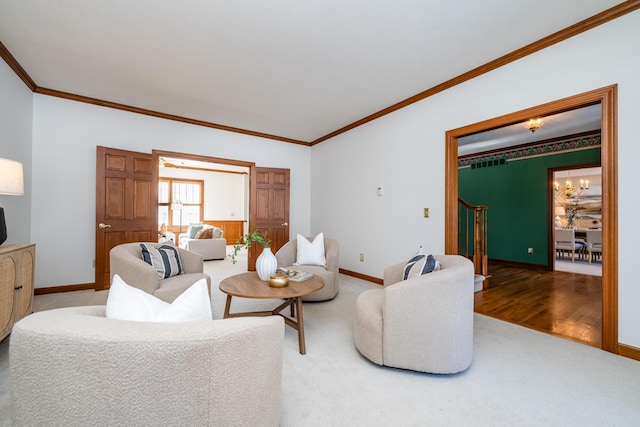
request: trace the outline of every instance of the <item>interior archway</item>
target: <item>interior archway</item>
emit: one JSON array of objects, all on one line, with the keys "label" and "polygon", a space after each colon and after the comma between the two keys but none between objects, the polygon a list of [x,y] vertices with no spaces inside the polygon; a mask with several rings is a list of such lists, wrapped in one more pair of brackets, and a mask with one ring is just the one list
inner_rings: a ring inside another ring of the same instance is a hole
[{"label": "interior archway", "polygon": [[602,265],[603,306],[602,311],[602,349],[618,354],[618,291],[618,268],[617,240],[618,232],[616,211],[617,207],[617,135],[616,131],[617,111],[617,85],[610,86],[548,103],[452,130],[446,132],[445,201],[445,253],[450,254],[458,253],[458,138],[467,135],[527,120],[531,117],[543,116],[599,103],[602,109],[601,150],[602,178],[603,197],[602,201],[603,231],[603,244],[608,250],[603,254]]}]

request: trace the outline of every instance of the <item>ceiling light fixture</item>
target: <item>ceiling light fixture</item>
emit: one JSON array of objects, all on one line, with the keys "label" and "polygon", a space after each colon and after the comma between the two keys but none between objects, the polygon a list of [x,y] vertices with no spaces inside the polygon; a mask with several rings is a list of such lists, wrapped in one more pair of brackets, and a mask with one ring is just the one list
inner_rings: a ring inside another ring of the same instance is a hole
[{"label": "ceiling light fixture", "polygon": [[542,118],[532,118],[527,122],[525,126],[533,133],[543,125],[543,121]]}]

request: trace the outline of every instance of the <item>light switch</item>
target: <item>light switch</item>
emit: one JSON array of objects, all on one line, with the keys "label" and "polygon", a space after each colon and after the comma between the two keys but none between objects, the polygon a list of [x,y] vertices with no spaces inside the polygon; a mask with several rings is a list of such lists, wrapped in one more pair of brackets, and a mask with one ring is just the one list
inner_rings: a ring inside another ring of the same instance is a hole
[{"label": "light switch", "polygon": [[424,208],[424,218],[429,218],[429,208]]}]

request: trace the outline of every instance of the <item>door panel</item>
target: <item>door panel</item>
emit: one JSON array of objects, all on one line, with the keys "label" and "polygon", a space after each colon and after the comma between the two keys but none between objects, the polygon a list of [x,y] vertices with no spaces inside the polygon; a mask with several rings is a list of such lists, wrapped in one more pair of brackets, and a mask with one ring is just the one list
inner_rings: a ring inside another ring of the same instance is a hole
[{"label": "door panel", "polygon": [[141,153],[104,147],[97,147],[96,178],[96,251],[95,290],[108,289],[110,284],[109,251],[118,244],[141,241],[157,242],[157,181],[158,173],[151,154]]},{"label": "door panel", "polygon": [[[290,169],[255,167],[252,173],[253,178],[251,188],[251,198],[250,231],[255,228],[267,231],[268,237],[271,241],[271,249],[274,254],[289,240],[289,205],[290,183]],[[254,245],[249,252],[248,267],[250,271],[255,270],[255,260],[260,253],[260,247]]]}]

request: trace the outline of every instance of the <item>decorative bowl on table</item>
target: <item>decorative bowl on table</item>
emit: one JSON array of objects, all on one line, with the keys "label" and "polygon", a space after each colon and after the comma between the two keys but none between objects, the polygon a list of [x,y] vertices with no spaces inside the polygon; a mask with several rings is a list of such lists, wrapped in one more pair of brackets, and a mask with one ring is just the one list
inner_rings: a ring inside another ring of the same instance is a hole
[{"label": "decorative bowl on table", "polygon": [[270,287],[280,288],[288,286],[289,282],[289,277],[287,274],[283,273],[276,273],[272,275],[271,275],[268,282]]}]

